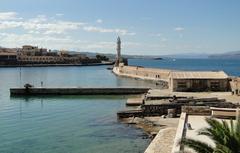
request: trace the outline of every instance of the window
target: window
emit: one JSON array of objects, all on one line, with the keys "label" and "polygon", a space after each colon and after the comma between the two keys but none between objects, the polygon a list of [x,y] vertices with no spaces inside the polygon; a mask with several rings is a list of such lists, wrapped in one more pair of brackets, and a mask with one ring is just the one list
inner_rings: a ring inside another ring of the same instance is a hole
[{"label": "window", "polygon": [[177,81],[177,88],[187,88],[187,82],[183,81],[179,81],[178,83]]},{"label": "window", "polygon": [[219,89],[220,87],[220,82],[218,81],[212,81],[210,84],[211,89]]}]

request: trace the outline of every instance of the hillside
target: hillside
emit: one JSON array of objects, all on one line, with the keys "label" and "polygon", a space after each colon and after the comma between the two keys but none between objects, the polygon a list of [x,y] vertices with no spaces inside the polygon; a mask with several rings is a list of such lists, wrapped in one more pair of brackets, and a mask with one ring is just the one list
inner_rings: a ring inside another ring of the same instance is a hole
[{"label": "hillside", "polygon": [[220,54],[214,54],[209,56],[209,58],[225,59],[240,59],[240,51],[230,51],[232,52],[228,52]]}]

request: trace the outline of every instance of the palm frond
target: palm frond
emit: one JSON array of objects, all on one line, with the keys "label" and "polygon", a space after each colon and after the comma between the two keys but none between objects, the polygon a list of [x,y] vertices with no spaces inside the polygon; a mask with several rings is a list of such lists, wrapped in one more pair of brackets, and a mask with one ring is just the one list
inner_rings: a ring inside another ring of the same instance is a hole
[{"label": "palm frond", "polygon": [[234,123],[231,119],[230,123],[226,121],[219,121],[215,119],[211,118],[206,118],[206,121],[209,126],[205,128],[199,130],[197,134],[202,135],[209,137],[215,144],[215,148],[214,148],[203,142],[192,139],[190,139],[186,138],[182,140],[182,144],[191,148],[197,152],[200,153],[240,153],[240,118],[238,119],[236,123]]},{"label": "palm frond", "polygon": [[215,149],[214,148],[214,153],[235,153],[230,150],[232,149],[230,149],[226,146],[222,145],[217,145]]},{"label": "palm frond", "polygon": [[200,141],[188,138],[186,138],[182,140],[181,143],[199,153],[213,153],[214,149],[212,147],[205,143]]}]

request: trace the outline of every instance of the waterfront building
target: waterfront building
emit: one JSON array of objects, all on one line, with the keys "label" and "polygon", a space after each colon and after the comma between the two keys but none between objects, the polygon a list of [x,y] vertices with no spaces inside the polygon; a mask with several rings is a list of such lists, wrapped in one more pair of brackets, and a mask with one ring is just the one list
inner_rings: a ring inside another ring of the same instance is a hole
[{"label": "waterfront building", "polygon": [[37,63],[54,63],[61,62],[61,58],[53,56],[30,56],[22,55],[18,57],[18,61],[21,62]]},{"label": "waterfront building", "polygon": [[15,64],[17,61],[17,57],[16,50],[18,49],[14,48],[0,48],[0,65],[9,64]]},{"label": "waterfront building", "polygon": [[25,45],[22,48],[17,51],[17,59],[19,62],[34,63],[54,63],[61,62],[62,60],[56,53],[52,53],[47,51],[47,49],[43,48],[38,48],[37,46]]},{"label": "waterfront building", "polygon": [[47,49],[43,48],[38,48],[37,46],[25,45],[22,48],[17,51],[17,58],[18,62],[25,63],[38,63],[42,64],[47,63],[64,63],[62,64],[67,63],[75,64],[80,63],[85,59],[86,59],[86,55],[81,54],[71,55],[66,51],[54,52],[48,51]]},{"label": "waterfront building", "polygon": [[12,52],[0,52],[0,64],[4,64],[9,63],[13,64],[17,62],[17,57],[16,53]]},{"label": "waterfront building", "polygon": [[229,78],[227,74],[225,72],[221,71],[174,71],[170,73],[170,78],[169,85],[171,90],[174,91],[181,91],[179,92],[186,91],[198,92],[205,91],[229,91],[230,86],[229,83]]},{"label": "waterfront building", "polygon": [[37,46],[25,45],[24,45],[19,53],[22,55],[32,56],[36,56],[43,55],[47,53],[47,49],[43,48],[38,48]]},{"label": "waterfront building", "polygon": [[64,51],[65,50],[60,51],[56,50],[52,51],[45,48],[38,48],[37,46],[25,45],[21,48],[1,48],[0,46],[0,66],[9,65],[15,66],[26,65],[31,64],[29,65],[40,64],[68,64],[72,65],[89,64],[97,63],[99,64],[105,62],[105,64],[111,64],[111,62],[107,61],[103,61],[103,59],[93,58],[88,57],[84,54],[76,52],[72,52]]}]

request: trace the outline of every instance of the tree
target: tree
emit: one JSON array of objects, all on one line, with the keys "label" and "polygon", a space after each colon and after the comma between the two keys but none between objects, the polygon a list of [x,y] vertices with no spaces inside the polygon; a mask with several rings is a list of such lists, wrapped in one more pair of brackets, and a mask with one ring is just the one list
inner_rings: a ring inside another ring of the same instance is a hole
[{"label": "tree", "polygon": [[103,61],[108,61],[110,59],[104,55],[101,55],[97,54],[96,57],[96,59]]},{"label": "tree", "polygon": [[215,143],[214,147],[207,144],[207,143],[196,140],[189,138],[185,138],[179,143],[181,144],[188,147],[192,149],[198,153],[240,153],[240,119],[238,119],[235,124],[231,119],[230,124],[226,121],[219,121],[215,119],[211,118],[206,118],[206,122],[208,123],[209,127],[201,129],[198,133],[200,135],[204,135],[208,137]]}]

